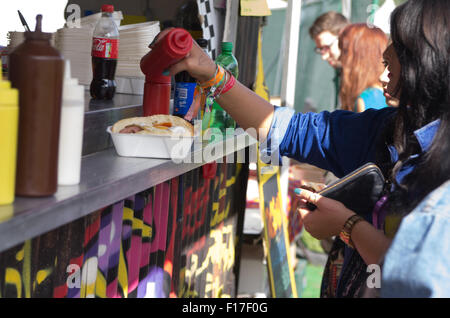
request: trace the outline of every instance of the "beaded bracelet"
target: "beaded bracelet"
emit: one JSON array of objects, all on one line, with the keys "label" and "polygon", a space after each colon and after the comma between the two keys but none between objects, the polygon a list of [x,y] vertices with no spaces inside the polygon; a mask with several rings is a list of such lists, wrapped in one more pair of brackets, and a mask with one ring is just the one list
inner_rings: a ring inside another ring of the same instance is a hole
[{"label": "beaded bracelet", "polygon": [[[184,118],[189,121],[193,118],[198,111],[202,103],[204,103],[206,112],[211,112],[211,107],[215,100],[216,96],[215,92],[217,91],[217,87],[213,86],[214,87],[208,87],[208,89],[202,87],[198,83],[195,89],[192,103],[187,113]],[[219,83],[218,86],[223,88],[224,76]]]},{"label": "beaded bracelet", "polygon": [[227,71],[225,71],[224,77],[220,84],[217,87],[212,95],[212,97],[214,100],[220,97],[221,94],[223,94],[223,92],[227,84],[228,84],[229,78],[232,75]]},{"label": "beaded bracelet", "polygon": [[218,85],[223,79],[225,71],[223,67],[219,65],[216,64],[216,69],[215,74],[212,79],[208,80],[210,81],[204,82],[202,83],[198,82],[198,85],[202,88],[206,89],[207,88],[213,87]]},{"label": "beaded bracelet", "polygon": [[229,82],[228,80],[222,92],[220,93],[223,94],[224,94],[233,88],[236,83],[236,79],[230,72],[230,77]]},{"label": "beaded bracelet", "polygon": [[220,65],[216,65],[216,72],[213,78],[207,82],[201,83],[198,82],[197,89],[198,89],[197,93],[204,96],[206,112],[210,112],[211,107],[216,97],[219,88],[223,86],[226,82],[226,72],[224,68]]},{"label": "beaded bracelet", "polygon": [[232,74],[221,66],[216,64],[216,70],[213,78],[208,81],[202,83],[198,82],[194,93],[193,101],[184,119],[191,120],[198,111],[201,104],[203,100],[205,105],[205,110],[201,110],[203,111],[210,112],[213,104],[215,100],[225,93],[229,91],[235,84],[236,80]]}]

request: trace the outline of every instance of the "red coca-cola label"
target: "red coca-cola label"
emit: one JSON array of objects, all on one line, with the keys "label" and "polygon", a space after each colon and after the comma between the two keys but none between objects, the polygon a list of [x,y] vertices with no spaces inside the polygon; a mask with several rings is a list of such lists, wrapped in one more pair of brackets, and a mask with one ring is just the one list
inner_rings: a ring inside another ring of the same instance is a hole
[{"label": "red coca-cola label", "polygon": [[107,58],[116,59],[118,58],[118,54],[119,40],[117,39],[99,38],[95,38],[94,36],[93,40],[92,51],[92,57]]}]

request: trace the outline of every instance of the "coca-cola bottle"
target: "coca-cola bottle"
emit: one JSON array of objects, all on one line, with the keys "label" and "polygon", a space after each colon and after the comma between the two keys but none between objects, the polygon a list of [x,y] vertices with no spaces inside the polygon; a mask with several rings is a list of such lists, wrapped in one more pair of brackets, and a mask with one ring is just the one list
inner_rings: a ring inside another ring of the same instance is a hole
[{"label": "coca-cola bottle", "polygon": [[102,15],[100,20],[95,28],[93,36],[92,57],[93,79],[90,86],[90,94],[93,99],[107,99],[109,100],[113,98],[116,90],[115,74],[117,63],[119,43],[119,33],[118,28],[112,16],[114,11],[113,5],[103,5],[101,9]]}]

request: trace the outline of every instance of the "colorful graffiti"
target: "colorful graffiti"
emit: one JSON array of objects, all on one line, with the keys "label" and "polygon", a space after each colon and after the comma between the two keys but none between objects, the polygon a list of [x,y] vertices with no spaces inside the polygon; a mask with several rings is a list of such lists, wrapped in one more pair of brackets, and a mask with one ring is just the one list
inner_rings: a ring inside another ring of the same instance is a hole
[{"label": "colorful graffiti", "polygon": [[269,280],[271,289],[272,297],[282,298],[297,297],[295,281],[290,261],[288,232],[286,215],[283,211],[281,202],[280,183],[280,174],[279,167],[270,167],[273,171],[269,173],[268,166],[261,162],[258,162],[258,178],[260,190],[260,208],[262,217],[264,222],[265,242],[267,253]]},{"label": "colorful graffiti", "polygon": [[[262,218],[264,222],[264,233],[265,247],[267,255],[268,273],[272,297],[284,298],[291,297],[296,298],[297,294],[293,270],[290,262],[289,247],[289,240],[286,214],[283,210],[280,183],[281,167],[268,165],[261,161],[258,150],[258,161],[259,203]],[[257,56],[258,62],[257,74],[254,88],[254,92],[269,102],[270,96],[265,81],[264,71],[262,57],[262,26],[259,27]]]},{"label": "colorful graffiti", "polygon": [[236,196],[246,191],[245,171],[242,164],[213,163],[194,170],[97,211],[43,235],[27,241],[0,254],[0,297],[19,298],[47,297],[64,298],[121,298],[212,297],[234,297],[234,275],[236,260],[236,244],[241,233],[237,227],[238,218],[245,208],[245,200],[238,202]]}]

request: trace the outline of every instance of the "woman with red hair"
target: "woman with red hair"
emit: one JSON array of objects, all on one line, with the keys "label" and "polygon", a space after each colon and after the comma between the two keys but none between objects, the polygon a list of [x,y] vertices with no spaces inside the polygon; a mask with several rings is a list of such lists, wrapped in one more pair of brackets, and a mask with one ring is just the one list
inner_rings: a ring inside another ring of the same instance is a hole
[{"label": "woman with red hair", "polygon": [[361,23],[362,24],[352,24],[346,27],[339,36],[339,45],[341,52],[342,74],[342,82],[340,94],[342,109],[357,112],[362,112],[369,108],[381,109],[387,106],[382,87],[379,79],[385,68],[383,64],[383,55],[388,43],[388,39],[384,32],[378,28],[369,26]]}]

